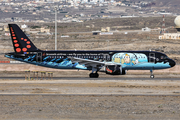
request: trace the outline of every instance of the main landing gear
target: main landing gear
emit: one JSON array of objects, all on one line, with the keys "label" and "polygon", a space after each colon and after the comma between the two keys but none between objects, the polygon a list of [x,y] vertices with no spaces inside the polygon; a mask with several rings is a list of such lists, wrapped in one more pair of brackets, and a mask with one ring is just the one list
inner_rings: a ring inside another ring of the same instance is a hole
[{"label": "main landing gear", "polygon": [[[92,68],[92,73],[89,74],[89,76],[90,78],[98,78],[99,77],[99,74],[97,72],[98,70],[96,68]],[[96,71],[96,72],[95,71]],[[95,73],[94,72],[95,72]]]},{"label": "main landing gear", "polygon": [[150,70],[151,73],[150,78],[153,79],[154,78],[153,71],[154,70]]},{"label": "main landing gear", "polygon": [[91,78],[98,78],[99,76],[99,74],[97,73],[90,73],[89,76]]}]

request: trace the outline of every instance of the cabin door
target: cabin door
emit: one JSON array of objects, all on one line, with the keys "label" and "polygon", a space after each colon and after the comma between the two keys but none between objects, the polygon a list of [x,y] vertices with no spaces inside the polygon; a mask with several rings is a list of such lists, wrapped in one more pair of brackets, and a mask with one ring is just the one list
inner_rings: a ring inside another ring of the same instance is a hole
[{"label": "cabin door", "polygon": [[149,53],[149,62],[154,63],[155,63],[155,53]]},{"label": "cabin door", "polygon": [[37,63],[38,62],[42,62],[42,52],[38,52],[36,58]]},{"label": "cabin door", "polygon": [[110,61],[110,55],[109,54],[105,54],[103,57],[104,60],[109,61]]}]

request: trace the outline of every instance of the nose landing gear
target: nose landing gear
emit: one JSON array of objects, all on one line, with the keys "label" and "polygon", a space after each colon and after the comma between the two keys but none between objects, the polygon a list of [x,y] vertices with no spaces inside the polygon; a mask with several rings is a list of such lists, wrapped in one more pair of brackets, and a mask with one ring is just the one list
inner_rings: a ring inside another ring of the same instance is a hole
[{"label": "nose landing gear", "polygon": [[153,71],[154,70],[150,70],[151,73],[150,78],[153,79],[154,78]]}]

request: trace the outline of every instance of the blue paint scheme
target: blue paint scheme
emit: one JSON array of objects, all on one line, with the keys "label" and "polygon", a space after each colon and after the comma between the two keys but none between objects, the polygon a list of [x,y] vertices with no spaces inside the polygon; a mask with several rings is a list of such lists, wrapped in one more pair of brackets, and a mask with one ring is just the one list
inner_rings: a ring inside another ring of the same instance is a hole
[{"label": "blue paint scheme", "polygon": [[49,56],[46,57],[42,60],[45,61],[49,58],[51,57]]},{"label": "blue paint scheme", "polygon": [[[37,48],[24,33],[19,27],[18,25],[14,24],[9,24],[9,28],[11,35],[12,43],[14,47],[14,52],[5,54],[5,57],[24,62],[31,64],[47,67],[59,69],[75,69],[92,70],[92,74],[90,74],[90,77],[98,76],[97,72],[103,67],[105,68],[105,72],[111,72],[111,75],[123,75],[125,74],[125,70],[150,70],[152,73],[152,70],[160,69],[164,69],[173,67],[177,63],[171,59],[169,58],[163,53],[152,51],[44,51]],[[96,71],[95,75],[93,72]],[[86,66],[84,65],[86,62]]]},{"label": "blue paint scheme", "polygon": [[20,58],[16,58],[11,55],[12,56],[5,55],[5,57],[9,58],[23,62],[26,62],[27,63],[36,65],[41,66],[53,68],[60,69],[78,69],[89,70],[87,68],[82,65],[80,65],[76,63],[76,66],[73,65],[71,61],[69,61],[65,60],[66,64],[64,63],[63,65],[55,63],[57,64],[54,64],[54,62],[49,62],[46,64],[43,63],[46,61],[42,62],[37,62],[33,61],[35,62],[26,61]]},{"label": "blue paint scheme", "polygon": [[51,62],[53,62],[57,59],[55,58],[50,61]]},{"label": "blue paint scheme", "polygon": [[33,61],[36,56],[35,54],[31,59],[31,63]]},{"label": "blue paint scheme", "polygon": [[[131,70],[147,70],[154,69],[152,70],[161,69],[171,68],[171,65],[170,67],[169,62],[165,63],[164,62],[158,63],[152,63],[148,62],[147,57],[139,57],[141,55],[142,56],[144,56],[141,54],[136,54],[136,55],[138,58],[139,56],[138,63],[135,64],[131,62],[135,61],[135,58],[133,57],[132,56],[129,60],[131,61],[125,61],[128,62],[132,63],[130,64],[126,64],[122,62],[123,61],[124,58],[121,56],[125,56],[126,54],[131,55],[135,55],[131,53],[118,53],[114,55],[113,54],[112,60],[111,62],[107,62],[105,63],[121,65],[122,67],[122,69]],[[62,58],[55,58],[50,61],[51,62],[46,62],[49,57],[49,56],[46,57],[42,60],[46,60],[41,62],[31,61],[27,61],[30,59],[35,57],[35,55],[31,57],[27,57],[29,58],[23,60],[22,58],[16,58],[12,55],[8,56],[9,55],[4,56],[6,57],[20,61],[36,65],[47,67],[61,69],[76,69],[91,70],[88,68],[84,66],[86,65],[79,65],[79,63],[77,62],[73,64],[72,63],[68,58],[63,59],[64,60],[60,63],[55,63],[58,61],[62,59]],[[119,62],[118,64],[118,62],[121,58],[123,60]]]},{"label": "blue paint scheme", "polygon": [[61,60],[63,58],[60,58],[55,61],[56,62],[57,62]]},{"label": "blue paint scheme", "polygon": [[169,62],[166,63],[162,62],[160,63],[148,62],[148,59],[146,55],[142,53],[117,53],[113,55],[112,59],[112,63],[114,64],[121,65],[123,69],[130,70],[147,70],[154,69],[152,70],[158,69],[162,69],[171,68],[170,64],[169,63]]}]

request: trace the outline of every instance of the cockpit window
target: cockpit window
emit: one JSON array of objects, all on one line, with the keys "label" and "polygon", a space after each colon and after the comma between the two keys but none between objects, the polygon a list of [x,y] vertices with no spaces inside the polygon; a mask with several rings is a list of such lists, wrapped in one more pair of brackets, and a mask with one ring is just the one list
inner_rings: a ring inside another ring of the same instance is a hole
[{"label": "cockpit window", "polygon": [[161,56],[161,59],[167,59],[169,57],[165,56]]},{"label": "cockpit window", "polygon": [[165,55],[164,59],[168,59],[167,55],[166,57]]}]

